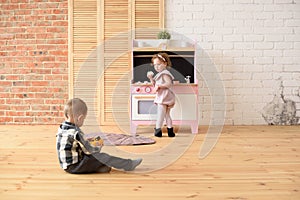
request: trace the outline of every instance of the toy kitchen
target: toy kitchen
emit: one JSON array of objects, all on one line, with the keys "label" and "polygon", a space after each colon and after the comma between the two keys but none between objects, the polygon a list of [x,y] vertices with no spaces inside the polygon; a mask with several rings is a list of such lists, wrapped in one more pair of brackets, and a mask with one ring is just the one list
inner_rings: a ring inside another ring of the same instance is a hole
[{"label": "toy kitchen", "polygon": [[147,77],[147,72],[152,71],[155,76],[156,72],[151,64],[151,59],[154,54],[161,53],[163,52],[168,54],[172,63],[172,67],[168,69],[174,77],[172,88],[176,96],[175,105],[171,110],[171,116],[173,121],[173,125],[187,125],[191,127],[191,133],[198,133],[198,83],[196,75],[195,60],[195,45],[192,43],[186,42],[179,40],[169,40],[165,41],[159,40],[133,40],[131,55],[132,71],[132,79],[130,87],[130,128],[131,134],[136,135],[138,125],[146,125],[155,124],[156,120],[156,113],[157,109],[154,103],[155,93],[152,85]]}]

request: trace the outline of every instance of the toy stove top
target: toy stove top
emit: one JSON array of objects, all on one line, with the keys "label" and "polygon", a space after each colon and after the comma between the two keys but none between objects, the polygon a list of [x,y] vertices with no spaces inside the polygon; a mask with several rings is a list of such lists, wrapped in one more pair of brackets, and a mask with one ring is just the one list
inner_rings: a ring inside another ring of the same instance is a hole
[{"label": "toy stove top", "polygon": [[152,84],[150,82],[146,81],[142,82],[138,82],[131,84],[131,93],[134,94],[153,94],[155,93],[153,89],[154,88]]}]

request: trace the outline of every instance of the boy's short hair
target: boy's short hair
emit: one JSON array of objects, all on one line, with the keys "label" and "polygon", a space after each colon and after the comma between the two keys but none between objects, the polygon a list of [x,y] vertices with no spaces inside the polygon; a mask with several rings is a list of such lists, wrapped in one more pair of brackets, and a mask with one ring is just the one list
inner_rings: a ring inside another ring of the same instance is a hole
[{"label": "boy's short hair", "polygon": [[74,98],[69,100],[68,101],[65,105],[64,110],[64,114],[66,118],[71,117],[73,118],[80,115],[86,115],[88,110],[86,103],[82,100],[78,98]]}]

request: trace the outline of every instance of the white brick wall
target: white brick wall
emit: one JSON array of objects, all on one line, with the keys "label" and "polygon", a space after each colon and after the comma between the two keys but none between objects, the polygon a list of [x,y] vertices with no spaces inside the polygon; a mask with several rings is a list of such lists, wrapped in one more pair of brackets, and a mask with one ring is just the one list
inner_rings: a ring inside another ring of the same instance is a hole
[{"label": "white brick wall", "polygon": [[279,85],[282,80],[284,96],[297,103],[297,114],[300,118],[300,0],[294,0],[173,0],[165,0],[166,16],[166,28],[172,31],[173,38],[177,39],[183,35],[198,42],[199,48],[197,67],[199,72],[200,106],[200,124],[209,124],[213,109],[222,110],[222,105],[212,106],[211,92],[206,81],[212,81],[220,77],[226,91],[226,116],[225,123],[231,125],[247,125],[266,124],[261,114],[264,106],[272,100],[274,95],[279,93]]}]

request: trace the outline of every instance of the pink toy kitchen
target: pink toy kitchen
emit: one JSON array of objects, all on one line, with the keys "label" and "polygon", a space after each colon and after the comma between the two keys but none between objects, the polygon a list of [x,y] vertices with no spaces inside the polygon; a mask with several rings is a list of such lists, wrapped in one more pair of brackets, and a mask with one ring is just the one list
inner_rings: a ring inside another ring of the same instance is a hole
[{"label": "pink toy kitchen", "polygon": [[148,125],[155,124],[156,118],[156,113],[157,109],[154,103],[155,93],[152,85],[147,77],[147,72],[152,71],[155,75],[156,73],[151,63],[151,59],[154,54],[164,52],[168,54],[172,63],[172,67],[168,69],[174,77],[172,88],[176,97],[175,105],[173,109],[171,109],[171,116],[173,121],[173,125],[181,126],[182,125],[186,125],[191,127],[191,132],[195,134],[198,133],[198,83],[196,75],[196,63],[195,44],[179,40],[133,40],[132,45],[131,57],[132,59],[132,79],[130,87],[130,130],[132,135],[136,134],[139,125]]}]

